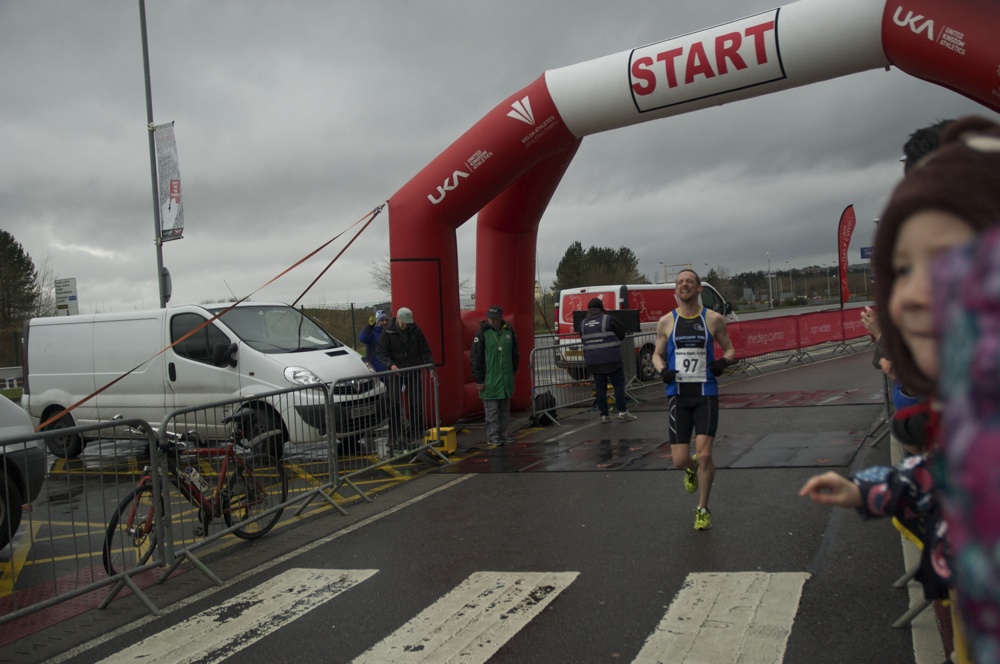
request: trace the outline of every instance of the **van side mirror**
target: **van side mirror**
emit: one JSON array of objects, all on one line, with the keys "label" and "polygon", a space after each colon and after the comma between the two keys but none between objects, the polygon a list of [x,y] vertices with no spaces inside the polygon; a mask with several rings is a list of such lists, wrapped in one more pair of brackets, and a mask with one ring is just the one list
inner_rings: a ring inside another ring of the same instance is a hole
[{"label": "van side mirror", "polygon": [[733,308],[731,303],[727,302],[724,305],[724,315],[727,316],[731,315],[733,312]]},{"label": "van side mirror", "polygon": [[212,366],[221,367],[227,365],[234,368],[237,364],[235,356],[237,349],[236,343],[226,344],[221,342],[215,344],[212,348]]}]

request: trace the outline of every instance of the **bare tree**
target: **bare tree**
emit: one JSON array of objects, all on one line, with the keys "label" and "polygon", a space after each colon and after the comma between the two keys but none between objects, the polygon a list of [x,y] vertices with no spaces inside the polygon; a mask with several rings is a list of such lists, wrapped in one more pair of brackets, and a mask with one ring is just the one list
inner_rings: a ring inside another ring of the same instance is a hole
[{"label": "bare tree", "polygon": [[55,281],[57,277],[51,264],[51,254],[47,252],[36,264],[35,286],[38,293],[32,314],[35,317],[43,317],[54,316],[56,312],[55,289]]},{"label": "bare tree", "polygon": [[[372,264],[369,274],[372,280],[372,284],[388,297],[391,297],[391,272],[389,256],[384,253],[381,258]],[[470,283],[469,279],[463,279],[459,284],[459,291],[464,292],[469,290]]]}]

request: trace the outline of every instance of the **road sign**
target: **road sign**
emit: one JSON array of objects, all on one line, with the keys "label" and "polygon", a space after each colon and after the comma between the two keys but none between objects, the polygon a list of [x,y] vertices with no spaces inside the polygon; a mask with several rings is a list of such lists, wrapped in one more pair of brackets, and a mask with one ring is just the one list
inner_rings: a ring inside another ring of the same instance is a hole
[{"label": "road sign", "polygon": [[67,278],[54,280],[55,288],[55,292],[56,316],[62,316],[75,315],[79,314],[79,308],[77,295],[76,278]]},{"label": "road sign", "polygon": [[873,247],[862,247],[860,250],[861,258],[864,259],[872,259]]}]

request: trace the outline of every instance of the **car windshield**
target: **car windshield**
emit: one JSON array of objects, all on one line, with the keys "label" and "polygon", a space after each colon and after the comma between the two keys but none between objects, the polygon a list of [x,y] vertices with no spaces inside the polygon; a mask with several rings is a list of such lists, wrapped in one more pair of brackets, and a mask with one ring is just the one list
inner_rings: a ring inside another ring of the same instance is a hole
[{"label": "car windshield", "polygon": [[[343,346],[340,342],[330,335],[318,324],[298,310],[289,306],[260,306],[250,305],[233,308],[218,319],[235,333],[240,339],[255,349],[264,353],[286,353],[328,349]],[[214,315],[225,310],[220,307],[210,310]]]}]

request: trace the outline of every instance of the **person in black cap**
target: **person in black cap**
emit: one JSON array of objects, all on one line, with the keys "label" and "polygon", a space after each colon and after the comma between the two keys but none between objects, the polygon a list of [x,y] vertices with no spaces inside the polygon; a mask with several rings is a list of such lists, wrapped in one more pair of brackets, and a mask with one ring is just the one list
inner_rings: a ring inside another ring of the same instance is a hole
[{"label": "person in black cap", "polygon": [[494,305],[487,312],[487,319],[481,322],[480,328],[473,341],[470,356],[473,376],[485,409],[487,444],[493,446],[500,446],[517,440],[507,434],[510,410],[510,401],[514,388],[514,375],[519,365],[519,352],[515,332],[504,319],[501,307]]},{"label": "person in black cap", "polygon": [[595,395],[602,423],[610,423],[610,418],[607,397],[607,384],[610,379],[615,393],[615,400],[619,422],[628,422],[638,419],[627,410],[624,373],[621,355],[621,341],[627,336],[624,326],[608,314],[600,298],[595,297],[589,301],[587,315],[581,324],[581,340],[583,344],[584,360],[594,379]]}]

